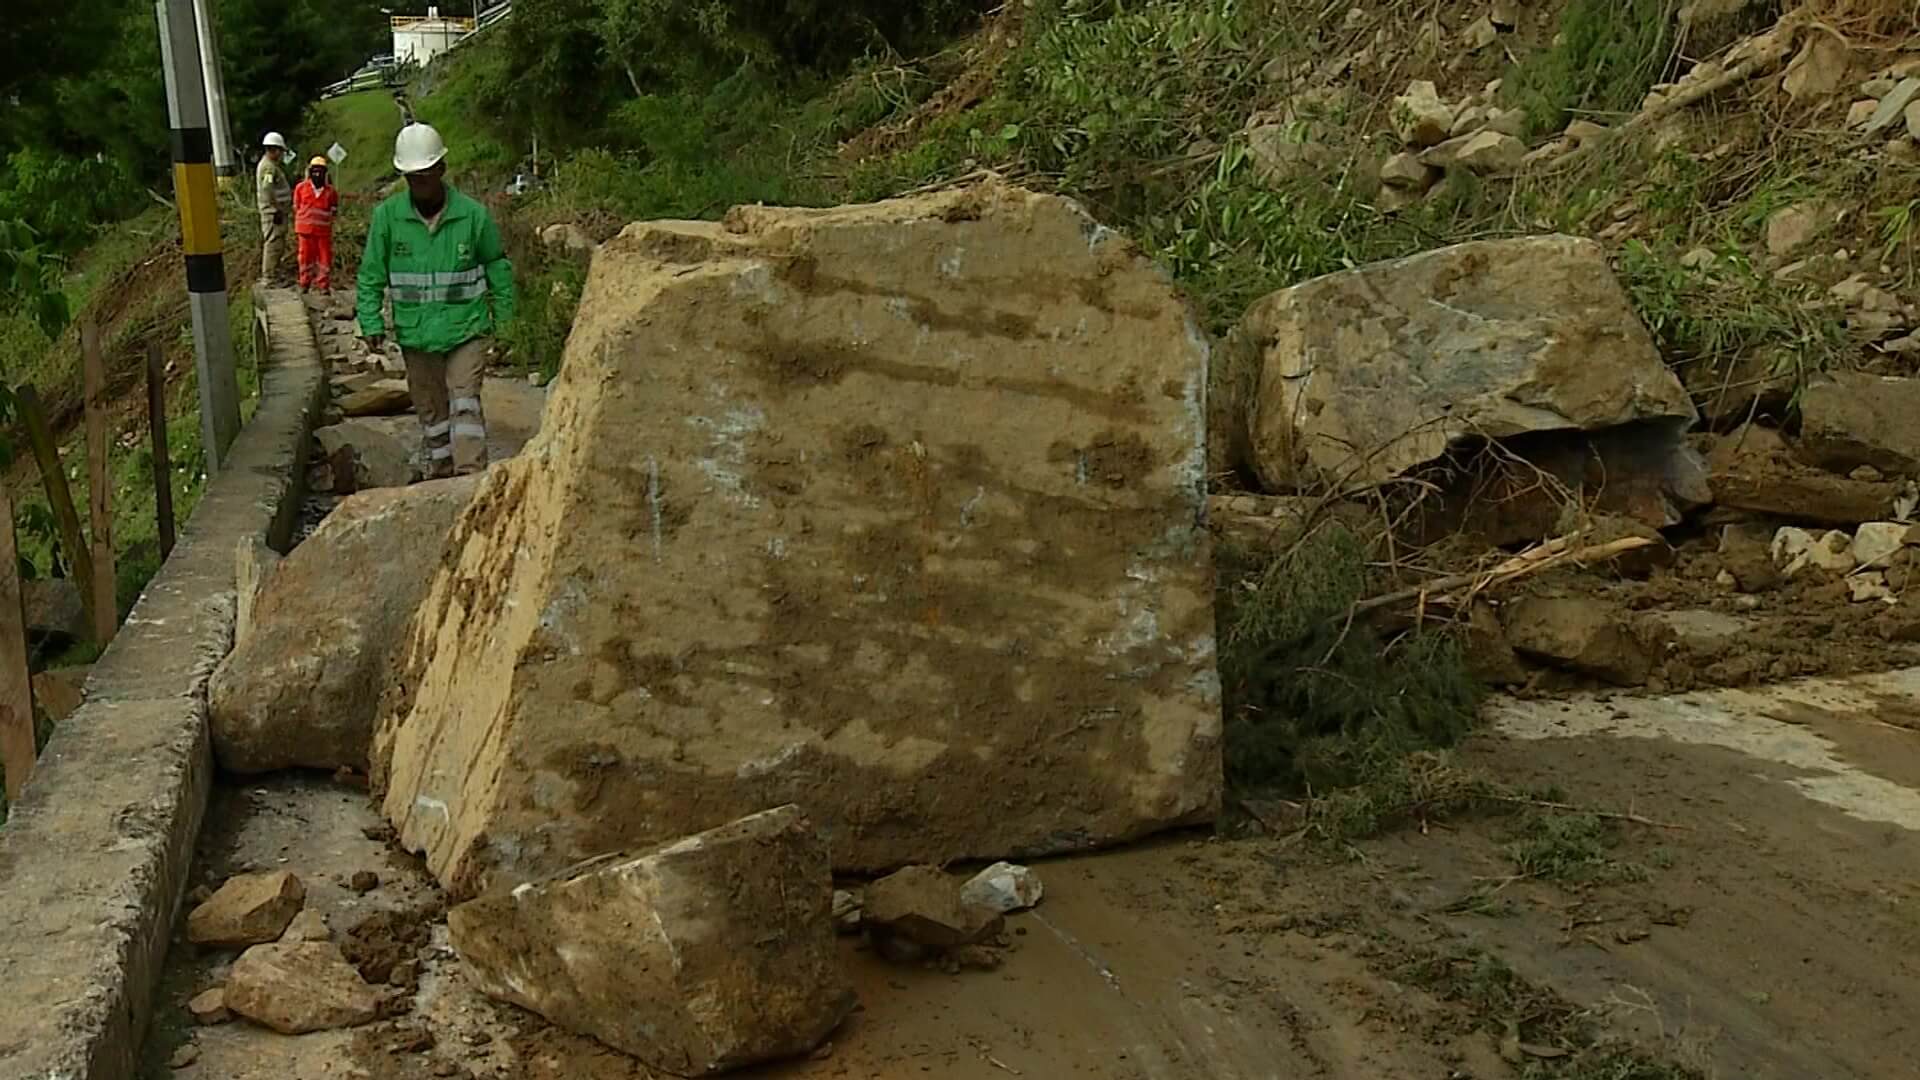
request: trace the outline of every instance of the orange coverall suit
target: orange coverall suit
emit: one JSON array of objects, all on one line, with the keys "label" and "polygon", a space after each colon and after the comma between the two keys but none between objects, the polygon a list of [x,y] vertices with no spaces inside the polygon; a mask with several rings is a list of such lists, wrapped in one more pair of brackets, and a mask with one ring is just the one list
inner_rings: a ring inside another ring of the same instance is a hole
[{"label": "orange coverall suit", "polygon": [[330,184],[317,188],[312,179],[308,178],[295,185],[293,194],[298,261],[298,283],[303,288],[312,287],[324,291],[331,289],[331,266],[333,255],[333,221],[339,200],[338,190]]}]

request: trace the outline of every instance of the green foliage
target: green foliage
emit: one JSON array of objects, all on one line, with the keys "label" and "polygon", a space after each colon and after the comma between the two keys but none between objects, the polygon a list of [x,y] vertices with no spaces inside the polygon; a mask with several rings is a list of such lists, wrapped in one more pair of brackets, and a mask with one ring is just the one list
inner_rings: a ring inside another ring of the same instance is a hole
[{"label": "green foliage", "polygon": [[334,167],[332,181],[344,195],[368,194],[378,189],[382,182],[396,175],[391,163],[394,138],[402,125],[402,115],[391,93],[384,90],[365,90],[316,103],[308,111],[299,129],[301,143],[317,150],[337,142],[349,152],[345,160]]},{"label": "green foliage", "polygon": [[47,339],[58,337],[69,319],[68,303],[61,290],[61,261],[43,248],[35,231],[24,223],[0,218],[0,299],[10,298],[33,322]]},{"label": "green foliage", "polygon": [[1564,13],[1555,45],[1525,58],[1508,74],[1503,90],[1509,101],[1526,111],[1532,131],[1543,133],[1559,131],[1578,114],[1621,114],[1636,111],[1647,92],[1664,75],[1675,59],[1676,14],[1681,0],[1572,0]]},{"label": "green foliage", "polygon": [[534,269],[518,268],[521,301],[514,321],[499,335],[509,361],[524,373],[538,372],[549,380],[557,374],[585,281],[584,269],[572,262],[557,262]]},{"label": "green foliage", "polygon": [[1530,811],[1521,817],[1505,852],[1515,865],[1516,872],[1527,877],[1578,885],[1614,884],[1644,880],[1647,875],[1645,868],[1615,859],[1611,853],[1620,840],[1612,824],[1594,813],[1543,811]]},{"label": "green foliage", "polygon": [[[1469,674],[1458,642],[1445,633],[1415,632],[1387,640],[1367,621],[1351,617],[1352,606],[1368,593],[1365,545],[1346,528],[1332,525],[1315,529],[1271,561],[1223,559],[1218,621],[1221,627],[1220,667],[1227,707],[1227,768],[1229,781],[1241,789],[1324,790],[1352,785],[1401,768],[1409,752],[1453,744],[1471,728],[1483,689]],[[1410,787],[1421,779],[1408,773],[1395,782]]]}]

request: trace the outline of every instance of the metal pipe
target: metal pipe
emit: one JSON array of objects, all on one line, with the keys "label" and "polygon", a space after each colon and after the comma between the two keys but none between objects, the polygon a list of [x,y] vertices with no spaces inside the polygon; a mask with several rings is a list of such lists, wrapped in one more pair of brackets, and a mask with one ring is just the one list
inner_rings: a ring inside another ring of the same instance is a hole
[{"label": "metal pipe", "polygon": [[216,174],[221,177],[237,176],[240,172],[240,164],[232,142],[223,74],[220,63],[216,26],[211,16],[209,0],[193,0],[194,13],[199,39],[199,53],[213,142],[213,155]]},{"label": "metal pipe", "polygon": [[193,0],[154,0],[167,95],[176,202],[179,213],[194,340],[204,448],[208,475],[216,474],[240,428],[239,396],[227,309],[226,279],[213,164],[214,141],[201,65],[202,50]]}]

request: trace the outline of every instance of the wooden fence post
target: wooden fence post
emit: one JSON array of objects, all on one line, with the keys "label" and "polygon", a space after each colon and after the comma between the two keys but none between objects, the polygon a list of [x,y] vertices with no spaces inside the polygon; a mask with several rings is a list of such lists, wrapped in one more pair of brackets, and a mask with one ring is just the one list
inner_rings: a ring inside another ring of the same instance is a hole
[{"label": "wooden fence post", "polygon": [[95,641],[103,646],[111,641],[118,627],[116,580],[112,542],[110,457],[111,443],[107,412],[105,366],[96,321],[88,317],[81,326],[85,397],[84,401],[92,544],[92,595],[91,614]]},{"label": "wooden fence post", "polygon": [[147,388],[158,535],[162,561],[169,557],[176,541],[171,485],[171,467],[167,439],[166,387],[163,349],[158,340],[149,342],[147,354]]},{"label": "wooden fence post", "polygon": [[4,764],[6,796],[10,807],[17,805],[19,795],[33,769],[37,751],[27,657],[27,648],[11,500],[4,485],[0,485],[0,763]]},{"label": "wooden fence post", "polygon": [[16,403],[29,444],[36,459],[46,494],[60,534],[62,547],[89,614],[89,626],[95,625],[90,614],[93,603],[93,575],[91,555],[84,536],[60,457],[58,447],[50,428],[45,410],[33,385],[25,384],[16,389]]}]

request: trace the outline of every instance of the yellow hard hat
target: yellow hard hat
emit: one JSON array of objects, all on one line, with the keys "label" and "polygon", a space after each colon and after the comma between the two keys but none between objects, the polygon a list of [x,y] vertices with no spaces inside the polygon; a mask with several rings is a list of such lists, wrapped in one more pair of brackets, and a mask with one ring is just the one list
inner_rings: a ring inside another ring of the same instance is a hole
[{"label": "yellow hard hat", "polygon": [[330,161],[324,156],[315,156],[309,161],[309,168],[315,167],[330,168]]}]

